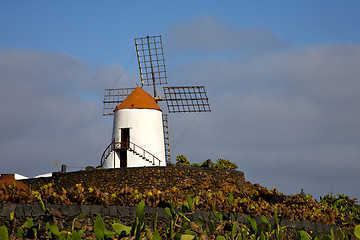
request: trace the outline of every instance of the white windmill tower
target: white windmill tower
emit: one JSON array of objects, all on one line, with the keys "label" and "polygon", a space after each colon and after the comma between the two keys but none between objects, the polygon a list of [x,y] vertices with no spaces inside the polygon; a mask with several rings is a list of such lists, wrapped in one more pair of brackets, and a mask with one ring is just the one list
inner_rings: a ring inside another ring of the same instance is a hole
[{"label": "white windmill tower", "polygon": [[135,43],[141,80],[141,86],[153,86],[153,96],[152,96],[139,87],[131,88],[105,89],[103,116],[114,115],[112,142],[109,145],[104,152],[101,159],[101,166],[105,168],[133,167],[150,166],[166,166],[170,161],[170,147],[168,129],[167,115],[163,113],[157,103],[161,101],[166,101],[169,113],[198,112],[210,112],[210,107],[204,86],[170,87],[163,87],[164,97],[158,95],[156,89],[156,85],[167,84],[167,78],[161,36],[148,36],[143,38],[136,38]]}]

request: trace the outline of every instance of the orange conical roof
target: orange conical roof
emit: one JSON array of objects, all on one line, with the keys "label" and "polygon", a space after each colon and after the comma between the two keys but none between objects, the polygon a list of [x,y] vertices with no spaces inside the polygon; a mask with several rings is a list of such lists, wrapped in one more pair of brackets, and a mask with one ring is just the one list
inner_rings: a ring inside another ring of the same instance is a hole
[{"label": "orange conical roof", "polygon": [[121,109],[152,109],[161,110],[156,102],[151,95],[139,87],[137,87],[122,103],[115,108],[115,111]]}]

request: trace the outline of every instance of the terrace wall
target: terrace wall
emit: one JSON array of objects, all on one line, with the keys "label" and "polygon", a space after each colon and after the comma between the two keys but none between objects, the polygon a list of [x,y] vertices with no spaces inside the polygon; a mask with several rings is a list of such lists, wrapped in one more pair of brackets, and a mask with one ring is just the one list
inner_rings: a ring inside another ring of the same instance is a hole
[{"label": "terrace wall", "polygon": [[205,190],[210,189],[216,192],[226,185],[235,186],[240,190],[245,183],[244,173],[236,170],[230,170],[210,168],[178,167],[147,167],[131,168],[101,169],[95,170],[64,173],[54,173],[52,178],[43,178],[20,180],[32,189],[35,190],[49,183],[53,183],[53,188],[57,191],[61,191],[61,188],[69,189],[80,183],[84,188],[95,187],[99,188],[103,192],[113,193],[127,186],[142,192],[146,189],[155,189],[164,191],[174,187],[182,190],[184,194],[202,189]]},{"label": "terrace wall", "polygon": [[[100,214],[110,230],[109,224],[118,219],[125,225],[131,225],[136,216],[136,207],[112,206],[86,205],[47,205],[46,207],[50,210],[50,214],[46,217],[44,213],[38,205],[16,204],[4,204],[0,206],[0,225],[9,224],[9,217],[11,212],[14,212],[17,220],[16,228],[26,221],[26,217],[31,217],[35,223],[40,223],[43,227],[49,221],[54,222],[58,225],[60,229],[71,229],[72,220],[79,214],[84,213],[88,215],[83,219],[79,220],[75,227],[78,229],[86,229],[85,234],[86,232],[87,237],[94,237],[93,228],[96,215]],[[282,226],[287,226],[288,239],[292,239],[296,234],[296,232],[303,229],[307,231],[317,232],[325,234],[329,234],[332,228],[336,230],[334,226],[310,222],[296,221],[284,219],[281,223]],[[169,224],[170,217],[166,214],[165,209],[159,208],[145,207],[144,210],[149,227],[156,212],[158,213],[158,225],[160,226],[164,223]],[[193,221],[201,220],[206,226],[210,219],[216,222],[218,222],[212,211],[206,211],[196,210],[194,213],[187,217]],[[239,223],[248,224],[247,217],[243,214],[239,214],[237,220]],[[260,217],[255,216],[258,225],[263,224]],[[268,218],[270,224],[274,224],[275,220],[271,218]]]}]

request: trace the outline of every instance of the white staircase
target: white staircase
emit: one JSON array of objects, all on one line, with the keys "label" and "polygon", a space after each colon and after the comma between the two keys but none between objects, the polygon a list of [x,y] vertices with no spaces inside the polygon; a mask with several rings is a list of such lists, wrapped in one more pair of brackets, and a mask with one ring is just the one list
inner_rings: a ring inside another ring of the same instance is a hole
[{"label": "white staircase", "polygon": [[[106,149],[103,154],[101,160],[101,166],[103,166],[104,162],[110,157],[114,157],[114,151],[125,150],[131,152],[135,155],[136,155],[143,160],[149,163],[153,166],[160,166],[161,164],[161,160],[146,150],[136,144],[131,142],[127,143],[119,142],[112,142]],[[126,146],[126,147],[123,146],[127,145]]]}]

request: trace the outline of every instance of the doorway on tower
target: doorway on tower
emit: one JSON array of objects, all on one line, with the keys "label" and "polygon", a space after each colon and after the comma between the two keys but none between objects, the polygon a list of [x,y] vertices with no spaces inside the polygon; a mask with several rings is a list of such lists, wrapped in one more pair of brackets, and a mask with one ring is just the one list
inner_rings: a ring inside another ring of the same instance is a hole
[{"label": "doorway on tower", "polygon": [[127,155],[130,143],[130,128],[121,128],[121,141],[120,158],[120,168],[124,168],[127,167]]}]

